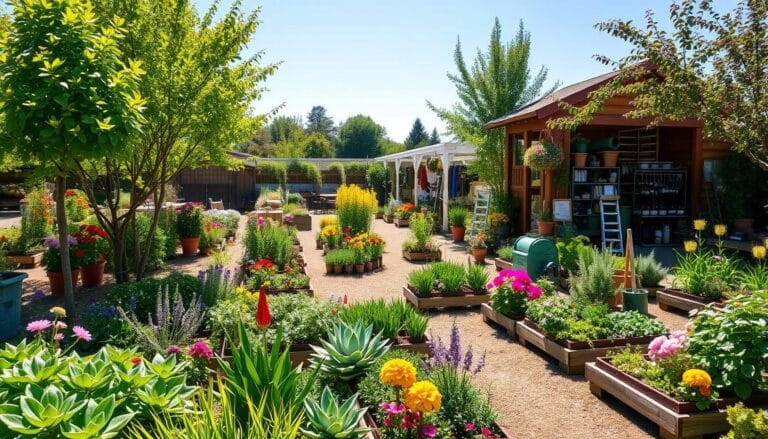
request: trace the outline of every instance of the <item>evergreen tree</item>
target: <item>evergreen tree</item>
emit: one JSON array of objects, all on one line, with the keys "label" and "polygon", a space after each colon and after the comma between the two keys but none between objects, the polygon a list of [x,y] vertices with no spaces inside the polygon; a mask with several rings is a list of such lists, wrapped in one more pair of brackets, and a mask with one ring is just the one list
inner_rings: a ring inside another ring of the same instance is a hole
[{"label": "evergreen tree", "polygon": [[313,106],[308,115],[307,114],[306,133],[319,133],[328,139],[332,138],[336,131],[333,119],[327,115],[327,110],[322,106]]},{"label": "evergreen tree", "polygon": [[429,144],[433,145],[436,144],[441,143],[441,140],[436,128],[433,128],[431,135],[430,134]]},{"label": "evergreen tree", "polygon": [[301,116],[277,116],[272,122],[269,127],[271,139],[272,143],[289,142],[298,142],[302,140],[304,136],[304,130],[302,124]]},{"label": "evergreen tree", "polygon": [[348,158],[370,158],[379,157],[381,150],[381,140],[385,134],[385,129],[376,123],[368,116],[360,115],[356,115],[344,122],[339,129],[336,147],[337,157]]},{"label": "evergreen tree", "polygon": [[404,142],[406,149],[411,149],[429,144],[429,136],[422,123],[418,117],[414,122],[411,130],[409,134],[406,138]]}]

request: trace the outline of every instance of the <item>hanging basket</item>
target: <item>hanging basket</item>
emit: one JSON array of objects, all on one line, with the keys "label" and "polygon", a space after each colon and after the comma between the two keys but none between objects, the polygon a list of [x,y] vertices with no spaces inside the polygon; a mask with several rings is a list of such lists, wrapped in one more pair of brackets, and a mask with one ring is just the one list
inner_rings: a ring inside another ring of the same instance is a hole
[{"label": "hanging basket", "polygon": [[531,146],[524,152],[524,164],[534,170],[540,171],[546,169],[553,169],[558,167],[563,161],[563,152],[560,147],[552,143],[544,142],[544,143]]}]

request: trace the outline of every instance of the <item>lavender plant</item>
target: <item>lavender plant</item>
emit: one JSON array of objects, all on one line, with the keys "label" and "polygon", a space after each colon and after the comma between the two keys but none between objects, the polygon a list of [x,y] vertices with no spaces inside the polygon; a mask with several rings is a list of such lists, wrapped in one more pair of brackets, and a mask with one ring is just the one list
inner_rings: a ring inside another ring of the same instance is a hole
[{"label": "lavender plant", "polygon": [[475,364],[474,361],[474,351],[471,345],[465,352],[462,352],[460,331],[455,321],[452,326],[449,344],[446,346],[440,337],[431,336],[428,343],[433,356],[428,363],[422,364],[426,371],[430,372],[443,366],[447,366],[459,372],[466,374],[475,375],[481,371],[485,365],[485,352]]},{"label": "lavender plant", "polygon": [[122,319],[128,323],[135,334],[138,344],[150,352],[165,353],[170,345],[184,346],[188,344],[197,332],[204,320],[204,305],[199,297],[193,296],[186,309],[177,284],[172,303],[170,300],[169,289],[167,285],[164,292],[160,289],[157,299],[155,316],[156,323],[149,314],[148,323],[144,326],[133,311],[130,316],[120,307],[117,308]]},{"label": "lavender plant", "polygon": [[236,286],[236,280],[239,268],[236,265],[233,269],[225,268],[221,265],[216,265],[204,270],[198,271],[198,278],[201,284],[201,294],[202,300],[206,307],[212,307],[220,300],[229,296],[234,293]]}]

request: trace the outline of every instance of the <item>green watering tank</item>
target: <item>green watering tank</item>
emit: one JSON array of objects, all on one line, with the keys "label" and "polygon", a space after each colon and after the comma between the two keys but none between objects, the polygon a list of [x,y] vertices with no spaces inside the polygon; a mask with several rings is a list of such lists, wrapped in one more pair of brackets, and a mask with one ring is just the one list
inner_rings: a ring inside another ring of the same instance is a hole
[{"label": "green watering tank", "polygon": [[526,270],[528,274],[534,281],[545,275],[549,276],[555,282],[558,271],[558,254],[557,249],[553,240],[539,237],[521,236],[513,244],[513,267]]}]

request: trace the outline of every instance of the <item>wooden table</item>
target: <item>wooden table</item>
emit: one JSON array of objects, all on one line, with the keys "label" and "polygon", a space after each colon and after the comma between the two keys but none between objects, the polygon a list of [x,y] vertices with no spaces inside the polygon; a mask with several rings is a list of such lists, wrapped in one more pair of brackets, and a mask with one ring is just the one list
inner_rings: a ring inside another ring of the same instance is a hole
[{"label": "wooden table", "polygon": [[335,206],[337,195],[336,193],[322,193],[317,195],[320,200],[321,204],[320,208],[322,212],[327,212],[330,205]]}]

